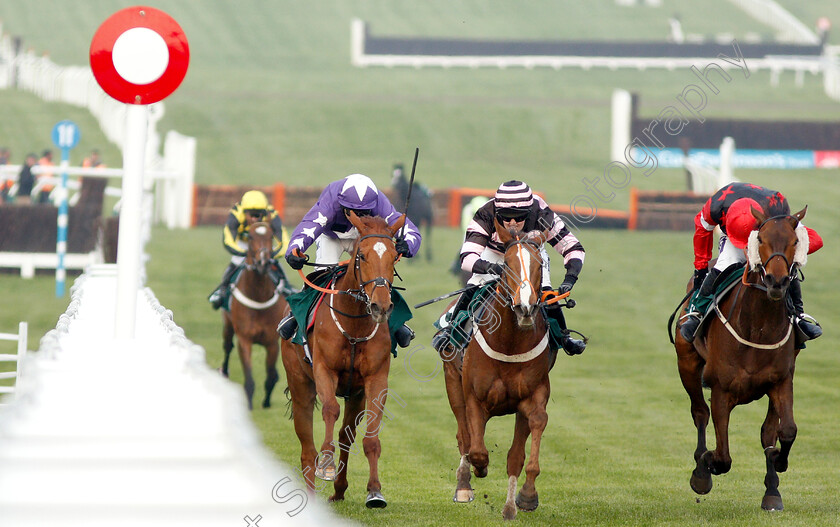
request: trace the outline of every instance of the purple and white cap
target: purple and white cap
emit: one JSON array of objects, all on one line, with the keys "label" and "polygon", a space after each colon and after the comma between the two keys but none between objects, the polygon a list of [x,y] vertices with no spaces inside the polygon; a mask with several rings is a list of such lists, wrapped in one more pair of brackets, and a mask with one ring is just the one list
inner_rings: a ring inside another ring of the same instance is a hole
[{"label": "purple and white cap", "polygon": [[495,207],[498,209],[528,209],[534,202],[532,191],[526,183],[516,180],[512,180],[504,183],[498,188],[495,194]]},{"label": "purple and white cap", "polygon": [[373,209],[376,207],[379,195],[377,188],[371,179],[364,175],[356,173],[348,176],[342,180],[343,182],[337,200],[341,206],[354,210]]}]

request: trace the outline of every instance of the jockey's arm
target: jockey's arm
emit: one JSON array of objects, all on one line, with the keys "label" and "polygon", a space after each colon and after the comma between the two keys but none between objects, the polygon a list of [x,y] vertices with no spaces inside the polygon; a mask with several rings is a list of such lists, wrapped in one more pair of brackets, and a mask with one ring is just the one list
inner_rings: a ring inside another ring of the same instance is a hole
[{"label": "jockey's arm", "polygon": [[[413,257],[419,250],[422,238],[418,229],[406,214],[405,225],[398,233],[402,233],[404,238],[408,245],[410,257]],[[389,225],[393,226],[403,214],[396,210],[385,195],[380,192],[380,196],[377,208],[374,212],[375,215],[385,218]]]},{"label": "jockey's arm", "polygon": [[585,251],[583,245],[577,238],[565,225],[559,215],[554,214],[554,220],[550,232],[550,236],[548,241],[563,258],[566,271],[563,281],[573,285],[575,284],[582,270],[585,257]]},{"label": "jockey's arm", "polygon": [[223,245],[228,252],[237,256],[244,256],[246,253],[239,248],[236,240],[240,222],[232,211],[229,215],[227,220],[223,229],[223,235],[222,237]]},{"label": "jockey's arm", "polygon": [[276,257],[281,251],[286,248],[284,242],[288,241],[283,239],[284,237],[284,230],[280,216],[273,209],[269,211],[270,217],[269,222],[272,228],[274,236],[273,237],[273,245],[272,258]]},{"label": "jockey's arm", "polygon": [[711,219],[711,211],[712,197],[704,205],[701,210],[695,217],[695,230],[693,238],[693,243],[695,259],[694,264],[696,270],[706,269],[712,257],[712,250],[714,239],[713,232],[717,223]]},{"label": "jockey's arm", "polygon": [[289,240],[285,255],[288,256],[296,249],[301,253],[305,253],[312,243],[325,231],[328,226],[332,225],[336,213],[331,206],[323,206],[323,199],[319,199],[316,203],[306,214],[294,230]]}]

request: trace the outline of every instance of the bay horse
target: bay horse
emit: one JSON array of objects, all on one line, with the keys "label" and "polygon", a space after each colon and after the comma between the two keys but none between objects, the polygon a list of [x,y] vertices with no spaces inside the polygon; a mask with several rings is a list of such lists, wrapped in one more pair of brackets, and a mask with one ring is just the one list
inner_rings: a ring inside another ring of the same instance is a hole
[{"label": "bay horse", "polygon": [[[311,351],[311,365],[307,360],[303,347],[290,339],[281,341],[281,355],[287,378],[295,430],[301,445],[301,469],[310,491],[316,490],[313,475],[321,479],[334,482],[334,492],[329,501],[343,501],[347,487],[348,454],[362,418],[366,419],[366,429],[362,443],[369,465],[368,493],[365,504],[369,508],[383,508],[388,504],[382,494],[378,471],[378,462],[381,451],[379,436],[385,404],[388,396],[388,378],[391,356],[391,340],[387,321],[393,308],[391,293],[395,265],[398,256],[393,238],[405,223],[405,214],[391,227],[380,217],[359,217],[351,211],[349,219],[360,235],[354,243],[346,272],[338,278],[316,312],[308,341]],[[326,435],[319,451],[315,450],[313,435],[313,413],[316,397],[321,401]],[[340,453],[338,469],[335,464],[334,428],[341,412],[337,396],[346,397],[343,423],[338,435]]]},{"label": "bay horse", "polygon": [[395,169],[392,184],[395,194],[394,204],[398,211],[405,213],[410,220],[417,226],[418,230],[425,228],[423,236],[427,262],[432,260],[432,253],[431,232],[434,218],[433,217],[432,199],[430,191],[423,185],[416,182],[412,184],[411,197],[407,209],[403,211],[409,190],[409,183],[401,169]]},{"label": "bay horse", "polygon": [[231,289],[232,293],[229,310],[222,309],[224,360],[221,371],[227,378],[230,353],[233,347],[233,338],[235,334],[244,376],[244,386],[249,408],[253,407],[252,402],[255,386],[252,370],[252,349],[254,344],[262,345],[266,351],[266,368],[265,395],[261,407],[269,409],[271,393],[278,380],[277,362],[279,351],[279,337],[276,332],[276,328],[282,318],[283,312],[287,304],[284,297],[277,290],[269,272],[272,264],[273,232],[270,224],[259,222],[248,226],[248,247],[243,269]]},{"label": "bay horse", "polygon": [[[712,489],[712,476],[727,473],[731,467],[728,432],[730,415],[735,406],[749,403],[767,395],[769,400],[766,417],[761,427],[760,438],[766,460],[765,493],[760,506],[766,510],[783,510],[783,503],[778,488],[778,473],[787,470],[789,454],[797,433],[793,412],[793,381],[796,358],[798,354],[792,322],[784,301],[788,287],[800,266],[804,265],[808,247],[807,236],[798,235],[798,226],[808,207],[793,215],[768,216],[764,211],[751,210],[760,227],[751,233],[747,248],[748,260],[741,283],[716,307],[716,316],[711,317],[705,335],[698,334],[693,343],[688,343],[677,333],[675,343],[680,377],[691,402],[691,413],[697,432],[697,444],[694,454],[696,465],[690,479],[690,486],[697,494],[706,494]],[[715,450],[706,450],[706,430],[711,412],[704,399],[703,383],[711,389],[711,411],[716,440]]]},{"label": "bay horse", "polygon": [[[457,483],[454,502],[471,502],[475,496],[470,484],[470,465],[479,479],[487,476],[489,459],[484,437],[486,424],[491,417],[512,414],[516,415],[513,441],[507,456],[508,492],[502,513],[505,520],[514,520],[518,508],[524,511],[534,511],[539,503],[534,481],[540,472],[539,457],[541,437],[548,421],[546,408],[550,393],[549,373],[556,359],[556,353],[549,349],[549,327],[540,303],[543,264],[539,249],[547,240],[548,232],[533,233],[509,232],[495,220],[495,229],[505,248],[504,262],[505,270],[495,293],[482,311],[475,311],[472,337],[463,355],[453,352],[453,356],[443,356],[447,395],[457,423],[457,438],[461,459],[456,475]],[[525,468],[526,480],[519,493],[514,495],[525,461],[525,447],[528,435],[532,436],[529,460]]]}]

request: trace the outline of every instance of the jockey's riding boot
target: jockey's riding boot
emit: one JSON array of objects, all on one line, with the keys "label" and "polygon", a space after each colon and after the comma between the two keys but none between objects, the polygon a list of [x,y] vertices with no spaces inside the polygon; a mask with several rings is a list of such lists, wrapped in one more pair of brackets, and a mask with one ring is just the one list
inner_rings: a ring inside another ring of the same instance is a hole
[{"label": "jockey's riding boot", "polygon": [[283,318],[279,324],[277,328],[277,332],[283,340],[287,340],[293,337],[298,326],[297,322],[294,316],[290,313]]},{"label": "jockey's riding boot", "polygon": [[586,349],[586,342],[571,337],[570,332],[567,328],[561,305],[555,304],[545,307],[545,314],[556,321],[561,329],[559,341],[565,353],[570,356],[579,355]]},{"label": "jockey's riding boot", "polygon": [[565,353],[570,356],[573,356],[581,354],[585,351],[586,343],[582,340],[575,339],[570,336],[568,330],[563,330],[563,332],[560,341]]},{"label": "jockey's riding boot", "polygon": [[403,325],[395,331],[394,336],[399,347],[405,348],[409,346],[411,341],[415,338],[415,334],[407,325]]},{"label": "jockey's riding boot", "polygon": [[804,313],[804,306],[802,298],[800,280],[795,278],[791,283],[788,290],[794,313],[794,320],[799,328],[809,340],[817,338],[822,335],[822,329],[818,322],[811,316]]},{"label": "jockey's riding boot", "polygon": [[[449,325],[443,328],[434,335],[432,341],[432,345],[437,351],[442,353],[451,342],[453,333],[456,329],[454,323],[459,313],[468,308],[471,301],[479,288],[478,286],[474,286],[462,292],[452,310],[445,315]],[[467,337],[461,327],[457,328],[463,337]]]},{"label": "jockey's riding boot", "polygon": [[237,267],[234,263],[230,263],[224,272],[221,283],[208,298],[214,310],[216,310],[220,308],[229,294],[229,283]]},{"label": "jockey's riding boot", "polygon": [[696,291],[689,305],[688,312],[682,319],[680,330],[681,336],[689,343],[693,342],[702,317],[714,295],[714,284],[721,271],[717,269],[712,268],[705,278],[698,291]]}]

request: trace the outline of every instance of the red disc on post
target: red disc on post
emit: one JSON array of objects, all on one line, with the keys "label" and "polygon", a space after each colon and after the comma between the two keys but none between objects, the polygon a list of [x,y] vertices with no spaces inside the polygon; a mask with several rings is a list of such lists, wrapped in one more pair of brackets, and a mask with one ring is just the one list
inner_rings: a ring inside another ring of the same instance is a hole
[{"label": "red disc on post", "polygon": [[90,64],[95,78],[105,92],[118,101],[130,104],[150,104],[160,101],[175,91],[185,77],[189,61],[189,47],[183,30],[175,20],[164,12],[151,7],[135,6],[118,11],[109,17],[97,30],[92,40],[90,50]]}]

